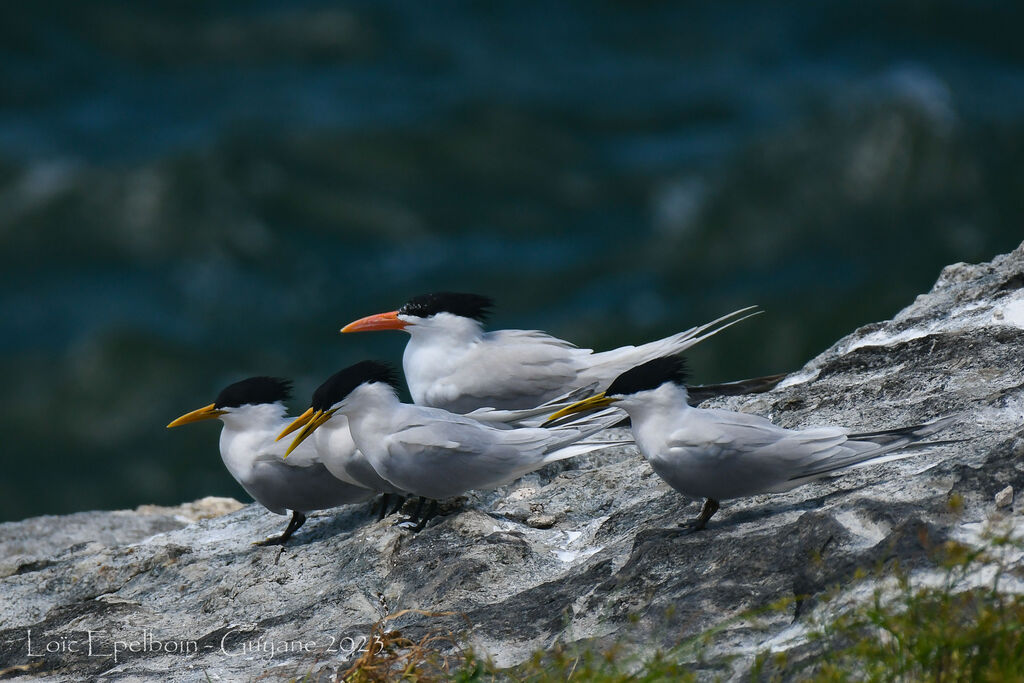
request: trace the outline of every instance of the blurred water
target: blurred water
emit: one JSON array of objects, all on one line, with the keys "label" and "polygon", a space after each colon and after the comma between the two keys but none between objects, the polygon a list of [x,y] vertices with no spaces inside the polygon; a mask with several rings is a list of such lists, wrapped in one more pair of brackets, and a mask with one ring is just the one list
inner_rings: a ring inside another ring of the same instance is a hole
[{"label": "blurred water", "polygon": [[540,328],[595,348],[652,339],[755,302],[768,312],[692,354],[698,381],[794,369],[854,326],[892,315],[930,285],[946,262],[985,260],[1020,243],[1024,185],[1024,5],[1014,2],[625,3],[455,2],[158,2],[46,0],[0,5],[0,355],[4,474],[0,481],[0,520],[89,508],[175,502],[208,494],[243,495],[220,465],[213,424],[166,431],[168,420],[212,401],[221,386],[254,373],[295,377],[298,410],[325,375],[362,357],[401,358],[402,335],[337,336],[337,328],[355,317],[396,307],[411,295],[439,289],[475,290],[498,298],[494,326]]}]

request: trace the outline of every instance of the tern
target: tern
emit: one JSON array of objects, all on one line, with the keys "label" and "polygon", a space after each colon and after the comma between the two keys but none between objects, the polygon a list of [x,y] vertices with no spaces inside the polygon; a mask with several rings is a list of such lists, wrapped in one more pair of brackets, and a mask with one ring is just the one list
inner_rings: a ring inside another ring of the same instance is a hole
[{"label": "tern", "polygon": [[621,439],[601,441],[581,441],[621,420],[621,413],[612,410],[596,414],[590,418],[548,429],[538,427],[502,428],[441,409],[402,403],[397,394],[397,379],[391,367],[374,361],[365,361],[343,369],[328,379],[314,394],[312,417],[306,422],[287,451],[295,449],[321,426],[338,417],[345,417],[354,443],[380,476],[397,488],[431,501],[430,509],[415,528],[420,531],[435,511],[438,500],[457,496],[474,489],[493,489],[510,482],[549,463],[587,453],[610,445],[624,443]]},{"label": "tern", "polygon": [[230,385],[222,390],[213,403],[183,415],[168,424],[168,428],[218,417],[223,423],[219,444],[222,459],[229,472],[248,494],[273,513],[283,515],[290,509],[293,515],[282,535],[263,540],[259,545],[284,544],[305,521],[308,512],[364,501],[375,495],[375,491],[332,476],[311,442],[285,461],[285,447],[274,438],[290,423],[284,403],[290,396],[291,381],[270,377],[252,377]]},{"label": "tern", "polygon": [[[414,403],[464,414],[479,408],[504,409],[525,409],[538,406],[566,392],[593,384],[603,391],[620,373],[650,359],[682,352],[735,323],[757,314],[752,307],[741,309],[711,322],[641,346],[628,346],[596,353],[539,331],[514,329],[485,332],[482,327],[494,302],[488,297],[466,293],[440,292],[414,297],[397,310],[364,317],[341,328],[342,333],[379,330],[403,330],[411,335],[403,355],[404,372]],[[780,381],[784,374],[720,385],[693,388],[694,398],[768,390]]]},{"label": "tern", "polygon": [[[356,446],[344,416],[340,416],[317,429],[311,442],[329,472],[337,478],[350,484],[385,494],[408,495],[394,487],[379,476]],[[275,438],[277,442],[307,424],[316,416],[313,407],[309,409],[285,426]],[[282,448],[285,453],[283,458],[289,462],[294,455],[290,449]]]},{"label": "tern", "polygon": [[958,419],[953,415],[927,423],[883,431],[855,434],[844,428],[834,426],[787,430],[759,416],[719,409],[703,409],[689,406],[685,384],[685,364],[681,358],[667,357],[649,361],[620,375],[605,391],[554,413],[548,420],[613,404],[628,413],[636,445],[655,472],[679,493],[705,501],[697,518],[681,525],[700,531],[717,511],[722,500],[767,493],[784,492],[805,483],[845,469],[913,455],[906,450],[937,445],[944,442],[915,443],[946,428]]}]

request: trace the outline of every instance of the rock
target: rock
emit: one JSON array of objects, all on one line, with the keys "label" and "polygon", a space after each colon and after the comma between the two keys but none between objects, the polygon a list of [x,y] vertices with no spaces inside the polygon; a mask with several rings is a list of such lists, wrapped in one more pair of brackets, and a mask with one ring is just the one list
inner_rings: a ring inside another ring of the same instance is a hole
[{"label": "rock", "polygon": [[995,496],[995,504],[997,508],[1007,508],[1011,506],[1013,499],[1013,486],[1007,486],[998,492]]},{"label": "rock", "polygon": [[557,516],[549,514],[537,514],[529,517],[526,521],[527,525],[533,528],[540,529],[548,529],[554,526],[559,521]]},{"label": "rock", "polygon": [[[435,613],[408,612],[388,624],[414,639],[437,627],[461,633],[502,665],[511,665],[558,641],[620,642],[646,653],[718,627],[722,629],[702,652],[701,668],[727,678],[746,678],[758,651],[786,652],[791,663],[816,654],[805,634],[808,621],[831,608],[822,597],[840,587],[854,592],[862,573],[897,563],[911,572],[931,571],[930,548],[947,540],[977,543],[990,519],[993,489],[1024,486],[1024,363],[1024,246],[987,264],[948,266],[935,286],[889,321],[867,325],[839,341],[768,394],[716,400],[715,405],[765,415],[788,427],[841,423],[857,430],[887,429],[959,412],[964,419],[942,437],[958,440],[910,458],[863,468],[779,494],[726,502],[705,532],[684,535],[675,524],[696,514],[700,505],[667,488],[632,447],[616,447],[549,467],[499,491],[478,494],[415,535],[373,518],[370,504],[314,514],[286,548],[256,547],[253,542],[279,532],[286,521],[253,504],[215,517],[184,509],[79,513],[0,524],[0,670],[18,666],[10,675],[51,680],[108,679],[227,680],[331,674],[346,668],[346,653],[364,644],[375,621],[409,608]],[[754,625],[736,617],[790,597],[787,609],[765,612]],[[1020,534],[1024,517],[1002,519]]]},{"label": "rock", "polygon": [[151,515],[155,514],[164,515],[170,515],[190,521],[213,518],[236,511],[244,507],[242,503],[232,498],[210,496],[199,500],[170,507],[151,505],[143,505],[136,508],[136,512]]}]

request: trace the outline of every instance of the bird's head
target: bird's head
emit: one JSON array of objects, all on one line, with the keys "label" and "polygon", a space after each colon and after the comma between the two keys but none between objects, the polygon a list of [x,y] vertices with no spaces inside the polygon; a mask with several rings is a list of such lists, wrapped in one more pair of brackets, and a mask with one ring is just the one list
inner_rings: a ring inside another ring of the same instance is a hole
[{"label": "bird's head", "polygon": [[298,429],[303,428],[286,451],[286,456],[318,428],[329,420],[363,389],[378,384],[385,385],[391,395],[399,386],[395,371],[391,366],[375,361],[362,361],[337,372],[329,378],[314,391],[310,408],[289,425],[277,438],[279,440]]},{"label": "bird's head", "polygon": [[288,379],[261,376],[248,378],[225,387],[218,395],[214,403],[182,415],[166,426],[170,428],[194,422],[216,418],[245,420],[251,418],[255,419],[257,412],[261,415],[265,412],[262,406],[275,406],[275,414],[283,410],[284,402],[290,398],[292,382]]},{"label": "bird's head", "polygon": [[687,380],[687,368],[684,358],[677,356],[667,356],[649,361],[633,368],[619,375],[604,392],[572,404],[560,410],[549,417],[548,422],[568,415],[602,407],[620,402],[621,407],[628,408],[631,403],[642,402],[667,384],[685,391],[685,384]]},{"label": "bird's head", "polygon": [[477,326],[485,321],[493,304],[493,300],[488,297],[470,293],[436,292],[412,298],[397,310],[373,315],[351,322],[340,330],[342,333],[383,330],[405,330],[412,333],[421,329],[446,328],[462,326],[471,321],[473,325]]}]

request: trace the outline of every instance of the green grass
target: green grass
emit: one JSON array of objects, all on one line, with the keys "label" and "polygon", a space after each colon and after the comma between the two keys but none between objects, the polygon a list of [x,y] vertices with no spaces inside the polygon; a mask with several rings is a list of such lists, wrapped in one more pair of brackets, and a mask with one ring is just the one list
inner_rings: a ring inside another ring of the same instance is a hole
[{"label": "green grass", "polygon": [[683,682],[696,680],[695,674],[687,667],[669,655],[657,653],[645,660],[626,653],[619,647],[615,646],[599,651],[588,647],[574,648],[560,645],[548,651],[536,652],[528,662],[513,669],[500,672],[480,666],[475,672],[475,677],[463,678],[462,681],[513,680],[535,683],[551,681],[590,681],[606,683],[677,681]]},{"label": "green grass", "polygon": [[[1022,544],[1006,535],[989,535],[985,547],[977,549],[953,542],[945,543],[936,555],[941,580],[934,585],[916,585],[907,572],[897,571],[895,592],[877,588],[869,601],[845,612],[811,634],[823,655],[811,663],[807,679],[821,682],[846,681],[1024,681],[1024,596],[1005,591],[1000,587],[1008,573],[1024,579],[1024,572],[1008,558],[1022,549]],[[992,573],[983,583],[976,580],[982,570]]]}]

